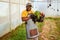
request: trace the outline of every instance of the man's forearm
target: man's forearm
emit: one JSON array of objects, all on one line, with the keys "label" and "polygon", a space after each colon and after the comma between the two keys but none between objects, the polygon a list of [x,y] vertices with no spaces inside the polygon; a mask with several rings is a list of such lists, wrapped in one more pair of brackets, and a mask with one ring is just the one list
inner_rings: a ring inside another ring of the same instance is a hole
[{"label": "man's forearm", "polygon": [[26,21],[30,18],[27,17],[22,17],[22,21]]}]

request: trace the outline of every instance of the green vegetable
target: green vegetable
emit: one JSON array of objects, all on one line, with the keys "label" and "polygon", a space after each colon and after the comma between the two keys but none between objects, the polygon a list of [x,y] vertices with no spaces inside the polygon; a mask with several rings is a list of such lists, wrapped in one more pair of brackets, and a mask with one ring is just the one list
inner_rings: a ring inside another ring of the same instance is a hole
[{"label": "green vegetable", "polygon": [[37,16],[38,20],[40,17],[41,12],[39,11],[35,11],[34,15]]}]

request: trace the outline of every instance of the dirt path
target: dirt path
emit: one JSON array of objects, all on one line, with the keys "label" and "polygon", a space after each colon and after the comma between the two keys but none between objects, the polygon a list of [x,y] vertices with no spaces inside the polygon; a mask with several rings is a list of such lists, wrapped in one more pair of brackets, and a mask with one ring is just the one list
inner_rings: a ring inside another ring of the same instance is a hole
[{"label": "dirt path", "polygon": [[56,27],[54,20],[53,20],[48,19],[44,21],[44,27],[43,25],[41,36],[42,40],[55,40],[55,38],[53,34],[52,33],[56,32],[54,31]]}]

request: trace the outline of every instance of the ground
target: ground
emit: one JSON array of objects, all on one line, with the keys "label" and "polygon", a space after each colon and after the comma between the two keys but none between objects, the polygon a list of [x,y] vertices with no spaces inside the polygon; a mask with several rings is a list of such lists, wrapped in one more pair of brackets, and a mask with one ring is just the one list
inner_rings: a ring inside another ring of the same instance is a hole
[{"label": "ground", "polygon": [[[39,38],[39,40],[60,40],[60,18],[47,18],[43,21],[45,22],[39,23],[37,23],[39,29],[38,29],[40,33]],[[19,27],[15,29],[17,30],[14,30],[1,38],[0,39],[1,40],[26,40],[26,35],[25,24],[21,24],[23,25],[17,26]]]},{"label": "ground", "polygon": [[44,21],[44,26],[42,28],[41,37],[42,39],[40,40],[47,40],[51,39],[52,40],[56,38],[50,38],[51,36],[55,37],[53,36],[55,35],[51,34],[55,32],[56,25],[54,21],[55,20],[52,20],[48,19]]}]

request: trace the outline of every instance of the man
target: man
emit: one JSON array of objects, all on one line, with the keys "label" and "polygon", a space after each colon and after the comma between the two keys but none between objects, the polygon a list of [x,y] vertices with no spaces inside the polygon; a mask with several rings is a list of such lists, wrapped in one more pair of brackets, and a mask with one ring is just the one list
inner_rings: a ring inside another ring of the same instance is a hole
[{"label": "man", "polygon": [[[27,3],[26,8],[27,9],[22,12],[22,21],[26,21],[25,22],[27,26],[27,22],[30,18],[30,14],[31,14],[35,13],[32,11],[32,7],[31,3]],[[28,38],[29,33],[28,35],[28,33],[30,32],[27,32],[28,36],[27,34],[27,40],[31,40],[29,39]],[[29,26],[28,29],[26,26],[27,29],[25,30],[29,30]],[[37,40],[37,38],[32,39],[35,40]]]},{"label": "man", "polygon": [[26,8],[27,9],[22,12],[22,21],[26,21],[25,22],[29,19],[29,14],[32,14],[33,12],[31,8],[32,8],[32,7],[31,3],[27,3]]}]

